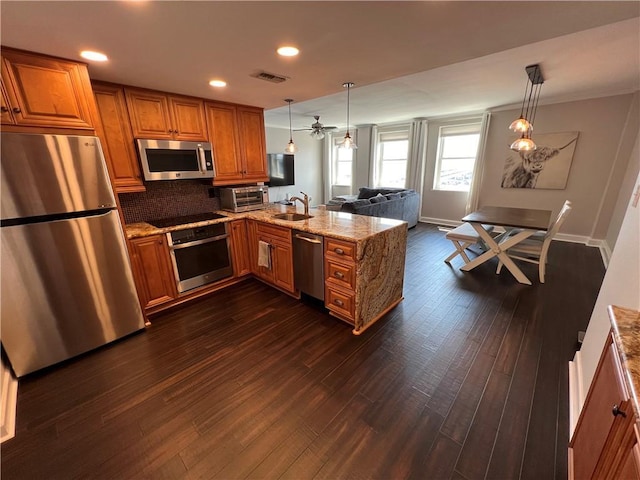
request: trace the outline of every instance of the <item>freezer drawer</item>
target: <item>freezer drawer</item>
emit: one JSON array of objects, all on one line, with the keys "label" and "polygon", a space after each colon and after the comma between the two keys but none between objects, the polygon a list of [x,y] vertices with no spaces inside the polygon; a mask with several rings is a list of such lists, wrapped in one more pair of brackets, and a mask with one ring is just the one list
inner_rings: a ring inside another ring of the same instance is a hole
[{"label": "freezer drawer", "polygon": [[143,317],[137,296],[117,211],[111,211],[101,215],[14,226],[1,227],[1,340],[16,374],[21,376],[85,352],[144,327]]}]

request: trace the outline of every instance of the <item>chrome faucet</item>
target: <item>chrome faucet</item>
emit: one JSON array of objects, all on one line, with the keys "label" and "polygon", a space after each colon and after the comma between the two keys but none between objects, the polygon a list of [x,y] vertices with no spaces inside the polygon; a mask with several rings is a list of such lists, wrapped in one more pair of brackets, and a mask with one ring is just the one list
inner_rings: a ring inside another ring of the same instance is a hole
[{"label": "chrome faucet", "polygon": [[309,196],[305,193],[301,191],[300,193],[304,195],[304,198],[300,198],[295,196],[290,197],[290,201],[295,203],[296,200],[300,201],[303,204],[304,208],[304,214],[308,216],[309,214]]}]

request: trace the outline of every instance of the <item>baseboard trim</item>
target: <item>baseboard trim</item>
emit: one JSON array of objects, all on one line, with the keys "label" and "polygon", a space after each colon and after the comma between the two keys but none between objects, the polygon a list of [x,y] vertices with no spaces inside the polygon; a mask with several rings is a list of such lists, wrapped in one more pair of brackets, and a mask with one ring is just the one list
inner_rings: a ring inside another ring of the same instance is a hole
[{"label": "baseboard trim", "polygon": [[573,361],[569,361],[569,439],[571,439],[576,426],[585,397],[584,386],[582,380],[582,364],[580,351],[576,351]]},{"label": "baseboard trim", "polygon": [[14,437],[15,433],[15,423],[17,400],[18,381],[13,376],[10,370],[4,364],[0,364],[1,386],[0,421],[0,443],[5,441]]}]

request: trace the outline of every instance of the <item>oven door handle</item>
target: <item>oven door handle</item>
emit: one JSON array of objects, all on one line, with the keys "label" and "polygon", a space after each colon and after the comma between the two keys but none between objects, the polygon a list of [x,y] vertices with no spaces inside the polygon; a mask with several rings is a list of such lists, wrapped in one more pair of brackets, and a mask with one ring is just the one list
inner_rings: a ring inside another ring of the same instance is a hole
[{"label": "oven door handle", "polygon": [[221,235],[204,239],[175,245],[171,244],[169,246],[170,250],[176,250],[190,247],[204,244],[226,239],[228,238],[228,234],[223,234],[225,235]]}]

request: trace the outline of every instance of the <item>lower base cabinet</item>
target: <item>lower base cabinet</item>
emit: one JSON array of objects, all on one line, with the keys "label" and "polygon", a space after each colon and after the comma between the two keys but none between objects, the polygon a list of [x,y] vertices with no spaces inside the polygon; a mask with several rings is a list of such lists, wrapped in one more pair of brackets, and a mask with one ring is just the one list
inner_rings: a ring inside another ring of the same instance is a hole
[{"label": "lower base cabinet", "polygon": [[356,266],[355,261],[356,245],[350,242],[325,237],[324,244],[325,258],[324,262],[325,284],[325,306],[335,315],[354,326],[356,313],[355,309],[356,283]]},{"label": "lower base cabinet", "polygon": [[245,220],[235,220],[230,222],[231,248],[232,261],[233,265],[234,276],[238,277],[246,275],[251,273],[251,266],[248,241],[248,232],[247,225]]},{"label": "lower base cabinet", "polygon": [[603,352],[569,446],[569,478],[578,480],[587,479],[617,479],[632,480],[639,479],[640,451],[638,444],[637,420],[624,379],[622,366],[612,337],[610,336]]},{"label": "lower base cabinet", "polygon": [[130,239],[133,273],[143,309],[147,309],[175,299],[178,295],[165,234],[146,237]]},{"label": "lower base cabinet", "polygon": [[[264,223],[251,221],[249,228],[252,252],[250,253],[253,273],[263,280],[280,289],[293,294],[295,290],[293,269],[291,229]],[[263,253],[269,257],[269,266],[260,265],[260,241],[267,250]]]}]

